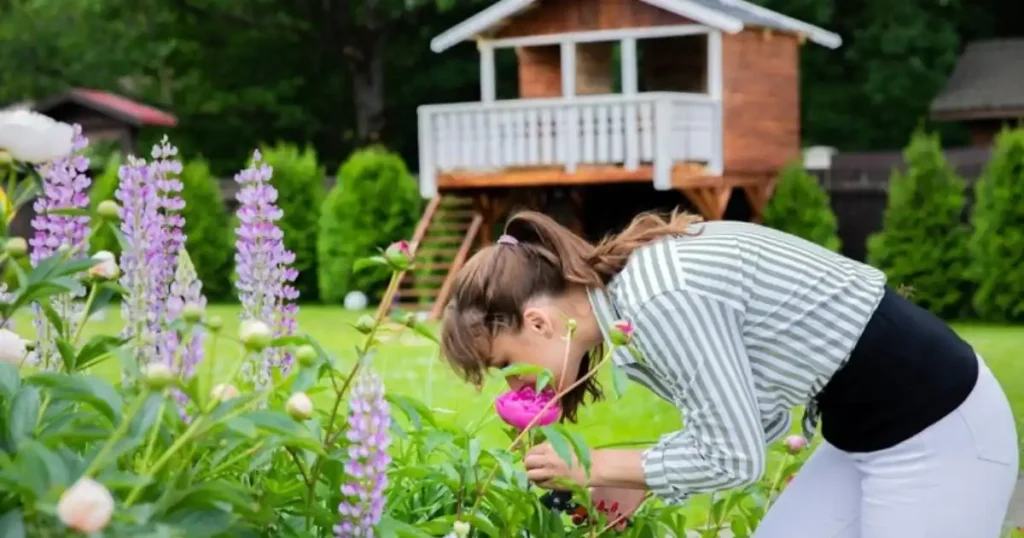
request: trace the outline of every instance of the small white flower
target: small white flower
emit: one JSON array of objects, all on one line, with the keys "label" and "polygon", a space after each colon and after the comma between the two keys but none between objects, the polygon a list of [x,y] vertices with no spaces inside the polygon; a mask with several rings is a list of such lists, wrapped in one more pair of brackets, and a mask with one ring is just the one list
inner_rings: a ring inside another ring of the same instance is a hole
[{"label": "small white flower", "polygon": [[469,523],[464,521],[456,521],[453,526],[454,534],[459,538],[466,538],[469,534],[471,527]]},{"label": "small white flower", "polygon": [[237,397],[239,393],[238,389],[232,384],[218,384],[211,390],[211,395],[214,400],[222,402]]},{"label": "small white flower", "polygon": [[310,398],[304,392],[297,392],[290,396],[286,404],[286,410],[295,420],[306,420],[312,417],[313,411],[313,404]]},{"label": "small white flower", "polygon": [[252,350],[259,351],[265,348],[269,345],[271,338],[271,331],[268,325],[262,321],[250,319],[243,321],[240,327],[239,336],[242,343],[248,348]]},{"label": "small white flower", "polygon": [[0,150],[4,150],[16,160],[34,164],[42,163],[66,156],[71,153],[74,131],[70,124],[55,121],[50,117],[24,109],[0,112]]},{"label": "small white flower", "polygon": [[88,271],[89,276],[97,279],[106,280],[115,280],[119,275],[120,271],[114,254],[108,251],[99,251],[91,257],[99,263],[92,266]]},{"label": "small white flower", "polygon": [[58,516],[64,524],[75,531],[84,532],[96,532],[104,529],[108,524],[112,516],[114,507],[114,499],[108,490],[101,484],[88,477],[82,477],[61,495],[57,508]]},{"label": "small white flower", "polygon": [[27,350],[25,342],[22,338],[15,333],[7,329],[0,329],[0,362],[4,362],[18,366],[21,364],[25,357]]}]

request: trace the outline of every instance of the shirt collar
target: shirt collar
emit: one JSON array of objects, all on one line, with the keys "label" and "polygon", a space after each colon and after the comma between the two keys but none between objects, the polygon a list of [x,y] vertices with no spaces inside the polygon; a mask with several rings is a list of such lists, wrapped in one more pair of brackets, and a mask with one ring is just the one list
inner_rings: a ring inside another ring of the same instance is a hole
[{"label": "shirt collar", "polygon": [[[587,288],[588,298],[596,320],[606,344],[610,347],[610,328],[615,321],[622,319],[612,300],[610,285],[607,289]],[[619,366],[633,365],[637,362],[629,351],[623,347],[618,347],[612,353],[612,361]]]}]

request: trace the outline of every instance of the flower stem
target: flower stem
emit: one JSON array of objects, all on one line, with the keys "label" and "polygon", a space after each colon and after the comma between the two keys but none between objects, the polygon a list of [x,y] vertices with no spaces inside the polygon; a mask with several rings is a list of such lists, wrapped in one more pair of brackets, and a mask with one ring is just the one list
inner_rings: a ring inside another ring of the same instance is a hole
[{"label": "flower stem", "polygon": [[156,439],[162,422],[166,404],[166,398],[162,398],[156,421],[154,424],[149,437],[142,461],[142,468],[144,469],[148,466],[155,444]]},{"label": "flower stem", "polygon": [[76,346],[80,338],[89,317],[89,311],[96,298],[99,287],[97,283],[93,283],[90,288],[83,312],[82,318],[76,329],[74,336],[71,342],[72,346]]},{"label": "flower stem", "polygon": [[149,391],[148,387],[144,387],[116,429],[101,449],[100,453],[94,458],[83,474],[83,476],[89,477],[94,475],[98,471],[104,460],[114,446],[124,435],[127,431],[132,421],[147,399],[149,395]]},{"label": "flower stem", "polygon": [[[198,416],[185,431],[158,460],[154,463],[152,467],[144,470],[141,476],[151,477],[163,467],[178,450],[179,450],[196,434],[198,427],[203,421],[204,416]],[[140,482],[131,491],[125,501],[125,507],[131,506],[138,497],[142,490],[146,482]]]},{"label": "flower stem", "polygon": [[773,498],[778,487],[782,479],[782,475],[787,466],[788,466],[791,455],[787,454],[785,459],[778,468],[772,482],[768,495],[766,510],[773,504]]}]

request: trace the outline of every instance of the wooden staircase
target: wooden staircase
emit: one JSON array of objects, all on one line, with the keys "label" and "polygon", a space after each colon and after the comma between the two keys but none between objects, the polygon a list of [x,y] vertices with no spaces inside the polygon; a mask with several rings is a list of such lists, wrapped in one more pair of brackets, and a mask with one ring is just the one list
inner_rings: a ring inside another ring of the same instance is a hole
[{"label": "wooden staircase", "polygon": [[450,291],[455,275],[479,244],[480,229],[483,223],[483,216],[474,208],[472,199],[449,194],[439,194],[429,202],[418,224],[413,238],[414,268],[406,272],[398,287],[397,298],[398,306],[406,310],[427,312],[430,320],[438,319]]}]

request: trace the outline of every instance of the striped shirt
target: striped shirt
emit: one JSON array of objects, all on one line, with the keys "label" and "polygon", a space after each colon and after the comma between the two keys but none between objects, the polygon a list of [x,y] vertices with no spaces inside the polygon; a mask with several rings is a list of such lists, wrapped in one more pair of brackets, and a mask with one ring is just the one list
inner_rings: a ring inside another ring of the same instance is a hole
[{"label": "striped shirt", "polygon": [[877,269],[833,253],[806,240],[757,224],[735,221],[712,221],[691,226],[698,235],[660,239],[635,251],[621,273],[612,279],[605,291],[589,290],[590,301],[605,339],[612,321],[626,319],[634,324],[633,346],[642,359],[620,347],[611,359],[627,376],[680,408],[686,428],[663,436],[643,454],[643,470],[648,489],[668,502],[680,502],[692,494],[738,487],[760,479],[765,470],[766,446],[782,437],[790,428],[792,407],[811,403],[803,426],[809,438],[818,423],[812,400],[847,359],[885,290],[885,276]]}]

